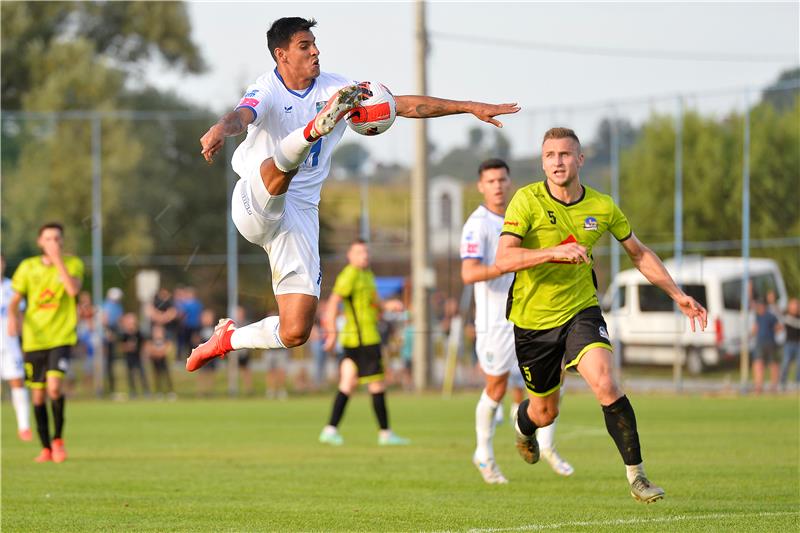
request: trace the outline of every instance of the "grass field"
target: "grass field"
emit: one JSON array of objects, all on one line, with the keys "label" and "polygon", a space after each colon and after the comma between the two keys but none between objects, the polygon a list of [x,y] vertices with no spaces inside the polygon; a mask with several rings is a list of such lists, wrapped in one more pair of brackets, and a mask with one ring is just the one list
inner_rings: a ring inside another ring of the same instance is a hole
[{"label": "grass field", "polygon": [[800,527],[800,416],[797,396],[767,397],[631,396],[637,412],[648,474],[667,491],[667,499],[650,506],[637,503],[629,496],[620,459],[604,428],[602,414],[589,395],[575,392],[565,397],[557,437],[560,450],[577,471],[570,479],[559,478],[545,464],[527,465],[516,456],[508,423],[497,428],[496,459],[511,483],[505,486],[485,486],[470,461],[474,444],[473,418],[476,393],[449,398],[390,394],[390,415],[397,432],[414,440],[410,447],[389,449],[376,446],[376,429],[365,393],[352,399],[341,428],[346,442],[342,448],[325,447],[315,442],[333,397],[307,396],[284,402],[257,400],[181,400],[170,403],[147,401],[120,403],[80,400],[69,402],[66,440],[70,457],[64,464],[33,464],[39,446],[15,439],[13,411],[7,401],[2,405],[2,531],[68,532],[97,531],[592,531],[797,531]]}]

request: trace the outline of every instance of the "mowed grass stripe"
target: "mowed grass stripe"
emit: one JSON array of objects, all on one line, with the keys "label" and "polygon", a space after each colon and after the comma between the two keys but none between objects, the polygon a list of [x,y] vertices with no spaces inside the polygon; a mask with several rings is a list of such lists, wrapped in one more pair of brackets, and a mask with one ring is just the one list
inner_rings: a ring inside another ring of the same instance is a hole
[{"label": "mowed grass stripe", "polygon": [[545,464],[527,465],[516,456],[508,423],[497,428],[496,453],[498,463],[511,482],[506,486],[485,486],[470,461],[474,446],[474,409],[478,393],[463,393],[446,401],[435,395],[388,395],[393,429],[414,441],[408,448],[377,447],[377,430],[367,393],[353,397],[341,427],[346,445],[336,448],[320,445],[316,439],[328,416],[332,396],[309,396],[278,403],[252,399],[238,400],[109,403],[81,400],[68,402],[66,440],[71,458],[65,464],[33,464],[38,446],[16,440],[13,413],[6,401],[2,411],[2,531],[457,531],[533,527],[568,530],[619,531],[625,530],[760,531],[797,530],[800,499],[798,468],[800,429],[797,397],[730,398],[633,394],[648,474],[668,491],[666,500],[646,506],[631,500],[617,451],[605,431],[601,411],[589,394],[571,393],[564,398],[557,436],[560,453],[577,469],[573,478],[556,477]]}]

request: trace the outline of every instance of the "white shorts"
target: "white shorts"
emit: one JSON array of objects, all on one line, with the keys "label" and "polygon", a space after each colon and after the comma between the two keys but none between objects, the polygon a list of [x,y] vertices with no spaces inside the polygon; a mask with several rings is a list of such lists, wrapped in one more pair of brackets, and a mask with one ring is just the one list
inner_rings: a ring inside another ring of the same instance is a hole
[{"label": "white shorts", "polygon": [[251,242],[264,248],[268,255],[271,269],[274,295],[294,293],[307,294],[320,298],[321,270],[319,251],[319,216],[318,207],[298,208],[288,195],[270,196],[260,178],[250,179],[239,179],[234,188],[232,198],[232,219],[241,235]]},{"label": "white shorts", "polygon": [[476,351],[481,368],[488,375],[499,376],[509,372],[518,371],[518,362],[516,356],[513,326],[510,322],[505,325],[491,327],[485,332],[476,334]]},{"label": "white shorts", "polygon": [[24,361],[18,337],[13,337],[3,336],[2,345],[0,348],[0,379],[4,380],[21,379],[25,377],[24,370]]}]

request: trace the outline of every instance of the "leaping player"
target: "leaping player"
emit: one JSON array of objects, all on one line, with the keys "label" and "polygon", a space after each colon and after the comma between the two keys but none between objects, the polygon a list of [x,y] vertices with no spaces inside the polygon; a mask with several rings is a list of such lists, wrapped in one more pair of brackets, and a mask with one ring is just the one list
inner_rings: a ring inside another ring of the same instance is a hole
[{"label": "leaping player", "polygon": [[[220,320],[211,338],[193,350],[186,363],[187,371],[195,371],[212,359],[238,349],[290,348],[305,343],[313,326],[321,283],[318,206],[322,184],[329,172],[332,154],[346,127],[342,120],[363,98],[362,90],[352,79],[320,71],[319,52],[312,29],[317,23],[313,20],[291,17],[276,20],[267,33],[267,46],[276,64],[275,69],[262,75],[249,87],[234,111],[226,114],[201,138],[202,154],[209,163],[223,146],[225,137],[247,132],[247,136],[234,153],[231,165],[241,178],[233,189],[232,218],[239,232],[249,241],[264,248],[268,255],[279,314],[238,329],[230,318]],[[424,96],[396,96],[397,115],[409,118],[428,118],[467,113],[498,127],[503,125],[493,117],[520,111],[516,103],[500,104],[448,100]]]}]

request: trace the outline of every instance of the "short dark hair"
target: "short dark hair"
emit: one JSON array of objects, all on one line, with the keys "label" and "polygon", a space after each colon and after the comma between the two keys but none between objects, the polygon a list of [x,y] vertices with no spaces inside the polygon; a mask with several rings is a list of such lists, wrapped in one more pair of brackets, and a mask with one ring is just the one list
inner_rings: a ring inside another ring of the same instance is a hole
[{"label": "short dark hair", "polygon": [[317,24],[316,19],[306,19],[298,17],[286,17],[275,20],[266,34],[267,38],[267,46],[273,59],[277,61],[274,50],[277,48],[287,48],[293,35],[298,32],[304,31],[308,31]]},{"label": "short dark hair", "polygon": [[63,237],[64,233],[64,229],[63,225],[59,222],[49,222],[42,225],[39,229],[37,236],[41,236],[44,231],[48,229],[58,229]]},{"label": "short dark hair", "polygon": [[545,134],[543,138],[542,144],[550,139],[558,139],[571,138],[577,143],[579,148],[581,144],[579,139],[573,129],[561,127],[555,127],[548,130]]},{"label": "short dark hair", "polygon": [[510,174],[510,169],[508,165],[504,160],[497,158],[491,158],[482,162],[479,167],[478,172],[478,178],[480,179],[484,171],[492,169],[496,169],[503,168]]}]

